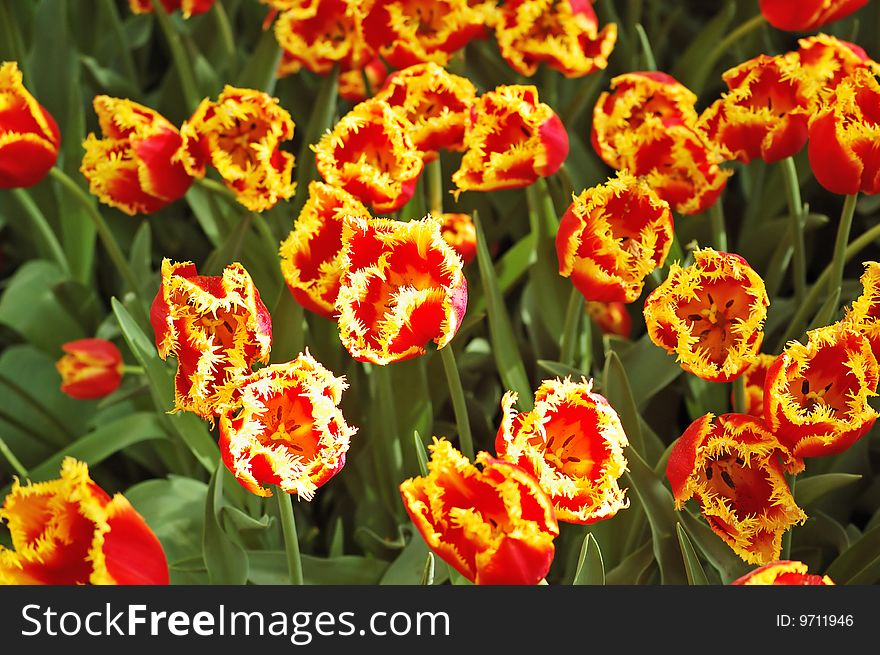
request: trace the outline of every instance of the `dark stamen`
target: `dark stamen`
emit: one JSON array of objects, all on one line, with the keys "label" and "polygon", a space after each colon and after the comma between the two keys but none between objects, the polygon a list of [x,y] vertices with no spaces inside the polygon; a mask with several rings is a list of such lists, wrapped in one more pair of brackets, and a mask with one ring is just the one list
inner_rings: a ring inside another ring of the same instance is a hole
[{"label": "dark stamen", "polygon": [[702,316],[698,314],[692,314],[688,316],[688,320],[694,321],[698,321],[703,320]]},{"label": "dark stamen", "polygon": [[809,382],[808,380],[804,380],[802,383],[802,389],[801,387],[802,394],[807,395],[810,391],[810,387]]},{"label": "dark stamen", "polygon": [[707,465],[705,472],[707,480],[711,480],[713,475],[713,469],[711,465],[709,465],[708,467]]},{"label": "dark stamen", "polygon": [[730,487],[731,489],[735,489],[735,485],[731,477],[727,471],[722,471],[721,474],[722,479],[726,485]]}]

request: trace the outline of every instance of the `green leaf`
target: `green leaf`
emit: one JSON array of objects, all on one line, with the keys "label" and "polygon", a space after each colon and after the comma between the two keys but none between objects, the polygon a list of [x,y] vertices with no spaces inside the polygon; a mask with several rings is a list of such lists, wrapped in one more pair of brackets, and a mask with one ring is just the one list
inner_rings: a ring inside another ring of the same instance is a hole
[{"label": "green leaf", "polygon": [[626,475],[639,497],[651,528],[654,555],[660,568],[663,584],[686,584],[687,580],[676,535],[676,520],[672,495],[659,478],[632,447],[627,447],[626,456],[629,463],[629,471]]},{"label": "green leaf", "polygon": [[[202,555],[202,537],[204,526],[206,498],[208,487],[205,483],[189,478],[172,475],[165,479],[151,480],[137,484],[126,491],[125,496],[142,516],[160,541],[169,564],[172,584],[188,583],[190,576],[182,576],[176,564],[188,561],[195,563],[204,571],[204,563]],[[197,583],[207,583],[207,576]]]},{"label": "green leaf", "polygon": [[827,575],[837,584],[856,584],[865,585],[876,584],[880,579],[880,525],[868,531],[833,561],[826,571]]},{"label": "green leaf", "polygon": [[484,234],[478,215],[474,213],[474,220],[477,236],[477,256],[484,293],[487,300],[488,321],[493,353],[500,376],[504,385],[518,394],[518,403],[527,410],[533,405],[533,396],[525,367],[522,361],[506,308],[498,286]]},{"label": "green leaf", "polygon": [[[123,305],[113,297],[112,306],[123,334],[132,352],[145,371],[156,408],[163,413],[173,408],[173,376],[159,358],[155,346],[137,325]],[[220,456],[219,448],[209,433],[204,422],[195,415],[184,411],[167,417],[172,428],[206,470],[213,471]]]},{"label": "green leaf", "polygon": [[534,245],[535,249],[534,262],[529,270],[530,281],[536,291],[535,300],[540,311],[538,318],[556,342],[565,320],[565,314],[571,283],[559,274],[559,267],[555,247],[555,238],[559,223],[555,208],[545,179],[540,177],[534,184],[526,187],[531,233],[535,235]]},{"label": "green leaf", "polygon": [[736,2],[728,0],[720,11],[700,30],[699,34],[677,58],[677,64],[672,70],[672,76],[689,88],[699,93],[716,62],[715,58],[711,54],[720,40],[726,35],[729,26],[736,13]]},{"label": "green leaf", "polygon": [[435,558],[433,553],[429,552],[426,558],[422,577],[420,581],[420,585],[426,586],[434,584],[435,570]]},{"label": "green leaf", "polygon": [[687,575],[688,585],[709,585],[708,580],[694,548],[681,524],[676,524],[676,530]]},{"label": "green leaf", "polygon": [[656,564],[651,542],[647,542],[625,558],[622,562],[607,573],[605,579],[607,585],[634,585],[647,578],[649,573]]},{"label": "green leaf", "polygon": [[53,262],[42,260],[32,260],[23,264],[8,281],[0,301],[0,323],[13,329],[25,339],[50,355],[61,355],[61,345],[65,342],[89,336],[81,325],[60,302],[54,289],[68,280]]},{"label": "green leaf", "polygon": [[413,437],[420,470],[422,476],[426,476],[429,474],[428,463],[429,459],[426,448],[418,431],[413,431]]},{"label": "green leaf", "polygon": [[237,81],[236,86],[262,90],[270,94],[274,93],[275,84],[277,80],[276,73],[281,54],[281,49],[275,37],[274,30],[264,30],[255,48],[242,69],[236,77]]},{"label": "green leaf", "polygon": [[572,584],[575,585],[605,585],[605,573],[603,559],[598,543],[591,533],[588,532],[583,541],[574,578]]},{"label": "green leaf", "polygon": [[140,442],[151,440],[166,439],[167,435],[159,418],[154,413],[139,412],[127,415],[108,423],[84,436],[29,470],[30,477],[35,480],[45,480],[57,477],[63,459],[69,456],[85,462],[90,466],[95,466],[114,454]]},{"label": "green leaf", "polygon": [[853,484],[861,479],[862,475],[842,473],[828,473],[799,479],[795,487],[795,502],[802,507],[810,506],[829,493],[836,490]]},{"label": "green leaf", "polygon": [[619,346],[629,346],[623,352],[619,352],[620,360],[625,371],[638,371],[638,375],[630,378],[630,386],[633,398],[639,408],[643,408],[648,401],[661,390],[665,388],[682,374],[682,370],[673,357],[651,342],[649,337],[646,335],[631,345],[615,339],[609,339],[609,343],[615,351],[619,351]]},{"label": "green leaf", "polygon": [[[305,585],[377,585],[388,567],[388,563],[377,559],[352,555],[330,558],[322,558],[302,554],[302,563]],[[288,578],[286,556],[284,551],[248,551],[250,582],[260,585],[273,585],[284,584]]]},{"label": "green leaf", "polygon": [[615,351],[609,351],[606,357],[603,375],[603,394],[618,414],[631,448],[641,454],[645,452],[644,442],[642,436],[639,413],[634,400],[626,372],[619,357]]},{"label": "green leaf", "polygon": [[686,510],[678,513],[679,520],[687,532],[692,542],[701,552],[706,559],[719,573],[724,584],[728,584],[746,573],[749,569],[748,565],[735,554],[731,548],[704,523],[693,516]]},{"label": "green leaf", "polygon": [[[379,583],[383,585],[417,585],[422,583],[426,558],[432,553],[420,533],[411,527],[402,529],[410,535],[406,546],[389,566],[384,573]],[[433,584],[440,584],[448,580],[448,571],[446,566],[440,566],[435,568]]]},{"label": "green leaf", "polygon": [[233,540],[223,528],[220,521],[220,511],[224,505],[222,478],[227,470],[221,461],[211,478],[206,496],[203,538],[203,551],[210,584],[243,585],[248,579],[248,556],[245,550],[238,542]]},{"label": "green leaf", "polygon": [[539,359],[535,361],[539,367],[552,375],[562,378],[570,377],[574,379],[578,379],[584,375],[583,371],[557,361]]}]

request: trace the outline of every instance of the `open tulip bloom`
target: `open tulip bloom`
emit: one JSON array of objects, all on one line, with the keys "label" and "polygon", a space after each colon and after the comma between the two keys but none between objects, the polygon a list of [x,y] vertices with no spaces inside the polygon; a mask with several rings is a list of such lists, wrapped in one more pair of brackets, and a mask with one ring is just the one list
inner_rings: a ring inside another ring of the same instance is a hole
[{"label": "open tulip bloom", "polygon": [[617,414],[604,397],[592,391],[592,382],[583,379],[579,382],[555,379],[545,381],[535,394],[535,409],[529,412],[517,413],[513,408],[517,395],[508,391],[501,402],[504,414],[496,440],[496,450],[499,458],[515,463],[533,475],[552,501],[558,521],[588,524],[612,517],[619,511],[628,507],[629,501],[617,482],[626,470],[625,447],[629,444]]},{"label": "open tulip bloom", "polygon": [[788,459],[773,434],[766,429],[761,421],[746,415],[728,414],[717,417],[708,414],[693,422],[672,448],[666,470],[678,509],[692,497],[699,503],[701,512],[714,532],[746,562],[764,565],[780,557],[783,532],[806,520],[806,515],[795,503],[784,474],[782,462]]},{"label": "open tulip bloom", "polygon": [[223,411],[239,392],[238,377],[250,373],[252,365],[258,362],[267,363],[272,343],[271,318],[247,271],[239,264],[228,265],[221,276],[201,276],[191,262],[175,263],[165,260],[162,265],[162,284],[153,302],[150,316],[158,352],[163,359],[173,355],[179,361],[175,381],[175,409],[193,412],[208,420]]},{"label": "open tulip bloom", "polygon": [[346,220],[343,230],[343,275],[336,305],[341,342],[355,359],[381,365],[425,354],[427,343],[433,341],[438,349],[447,346],[459,328],[467,305],[467,283],[462,271],[462,260],[441,235],[439,218],[430,215],[424,219],[407,222],[353,217]]},{"label": "open tulip bloom", "polygon": [[835,585],[833,581],[826,575],[822,576],[808,573],[808,566],[801,561],[779,560],[765,565],[755,569],[735,580],[730,584],[743,586],[754,585],[798,585],[821,586]]},{"label": "open tulip bloom", "polygon": [[112,342],[95,338],[87,338],[64,343],[62,349],[66,354],[56,362],[56,367],[62,379],[61,391],[76,399],[91,399],[106,396],[118,388],[122,379],[123,359],[118,349]]},{"label": "open tulip bloom", "polygon": [[150,528],[122,494],[111,496],[90,479],[87,464],[68,457],[62,462],[60,479],[28,484],[15,481],[0,510],[0,519],[5,521],[12,539],[12,550],[0,546],[0,584],[63,585],[95,584],[102,585],[169,584],[168,566],[161,544]]},{"label": "open tulip bloom", "polygon": [[406,510],[429,547],[467,579],[477,584],[537,584],[547,573],[554,554],[554,538],[560,534],[552,503],[534,478],[520,467],[491,457],[485,451],[476,456],[480,469],[470,462],[444,438],[432,443],[428,475],[409,479],[399,486]]},{"label": "open tulip bloom", "polygon": [[695,251],[693,264],[683,268],[675,263],[670,267],[667,279],[651,293],[645,301],[644,315],[650,339],[671,354],[675,354],[683,369],[708,381],[732,381],[755,362],[763,339],[762,329],[769,303],[763,281],[741,256],[731,253],[717,252],[710,248]]}]

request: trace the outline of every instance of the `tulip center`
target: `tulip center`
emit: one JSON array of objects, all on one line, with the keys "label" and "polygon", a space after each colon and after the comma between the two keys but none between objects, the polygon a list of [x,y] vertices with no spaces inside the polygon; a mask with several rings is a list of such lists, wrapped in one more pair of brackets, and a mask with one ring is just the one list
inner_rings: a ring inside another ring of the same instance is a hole
[{"label": "tulip center", "polygon": [[778,71],[772,71],[764,69],[763,73],[750,87],[750,94],[742,102],[751,109],[761,111],[766,110],[773,116],[777,118],[782,117],[803,104],[799,99],[798,92],[798,83],[793,80],[784,80]]},{"label": "tulip center", "polygon": [[227,350],[235,348],[235,337],[240,323],[241,317],[226,310],[217,310],[212,317],[208,316],[202,317],[199,321],[207,338],[212,341],[216,345],[220,345],[223,350]]},{"label": "tulip center", "polygon": [[484,151],[487,159],[493,153],[503,153],[523,144],[532,138],[533,132],[519,113],[511,112],[505,115],[499,116],[495,128],[486,137]]},{"label": "tulip center", "polygon": [[314,459],[318,446],[318,440],[315,433],[312,406],[308,399],[302,396],[298,387],[294,387],[265,401],[266,409],[262,414],[260,420],[265,426],[265,432],[258,438],[266,445],[280,443],[288,449],[291,455],[301,457],[305,462]]},{"label": "tulip center", "polygon": [[[602,451],[601,440],[590,437],[595,435],[595,428],[579,418],[567,418],[557,415],[544,425],[547,437],[543,453],[544,459],[562,473],[572,478],[591,479],[600,472],[596,460],[608,455]],[[574,410],[569,406],[568,411]]]},{"label": "tulip center", "polygon": [[836,385],[832,379],[815,375],[801,379],[799,389],[797,381],[792,385],[798,402],[806,415],[813,413],[819,407],[829,407],[834,414],[846,412],[846,397],[841,392],[841,385]]},{"label": "tulip center", "polygon": [[739,338],[734,329],[741,320],[739,312],[748,307],[748,300],[742,291],[735,287],[726,288],[719,285],[707,286],[697,293],[696,299],[681,304],[677,312],[679,317],[690,325],[691,335],[697,338],[698,346],[706,352],[710,361],[720,365],[724,363],[731,348],[735,347]]},{"label": "tulip center", "polygon": [[727,499],[738,520],[742,520],[749,516],[759,515],[767,510],[771,505],[772,486],[760,469],[756,469],[746,465],[744,460],[734,454],[730,454],[709,460],[702,472],[702,481],[706,489]]},{"label": "tulip center", "polygon": [[233,165],[242,170],[252,169],[258,167],[257,152],[252,146],[264,139],[268,132],[268,126],[266,122],[257,120],[253,118],[247,119],[235,118],[233,127],[218,136],[217,143],[218,148],[228,154],[231,159]]}]

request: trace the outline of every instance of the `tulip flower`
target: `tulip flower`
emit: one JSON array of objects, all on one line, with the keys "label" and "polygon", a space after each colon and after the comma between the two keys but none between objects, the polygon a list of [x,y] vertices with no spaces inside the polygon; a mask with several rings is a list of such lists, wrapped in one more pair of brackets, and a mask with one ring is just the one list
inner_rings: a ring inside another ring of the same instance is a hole
[{"label": "tulip flower", "polygon": [[309,2],[296,2],[284,7],[274,26],[276,38],[283,52],[278,72],[279,77],[298,72],[303,67],[316,74],[327,75],[336,63],[342,71],[356,70],[359,76],[360,70],[374,54],[364,40],[361,10],[358,3],[348,0],[314,0]]},{"label": "tulip flower", "polygon": [[629,167],[633,153],[648,136],[664,132],[674,126],[691,126],[696,124],[698,115],[694,107],[697,99],[696,95],[670,75],[661,72],[651,71],[647,72],[632,72],[612,78],[610,85],[611,91],[602,93],[596,103],[593,113],[591,140],[594,149],[606,164],[618,170]]},{"label": "tulip flower", "polygon": [[756,361],[763,338],[763,327],[769,301],[763,281],[740,255],[705,248],[695,251],[693,265],[683,268],[677,263],[672,263],[666,280],[649,295],[644,306],[644,315],[650,340],[671,354],[675,353],[683,369],[705,380],[727,382],[736,378]]},{"label": "tulip flower", "polygon": [[455,251],[461,258],[464,265],[468,264],[476,258],[476,229],[470,214],[456,213],[445,213],[440,215],[442,220],[441,233],[443,238]]},{"label": "tulip flower", "polygon": [[588,301],[584,304],[586,312],[590,318],[604,334],[615,335],[626,339],[630,338],[632,327],[632,319],[623,302],[608,302]]},{"label": "tulip flower", "polygon": [[810,119],[808,152],[810,164],[817,181],[831,193],[852,195],[861,192],[872,194],[880,192],[880,151],[875,147],[880,135],[880,118],[877,108],[880,103],[880,85],[871,70],[863,68],[855,70],[840,82],[825,100],[821,108]]},{"label": "tulip flower", "polygon": [[247,271],[238,263],[227,266],[221,276],[201,276],[191,262],[173,263],[166,258],[162,264],[162,284],[152,304],[150,318],[159,355],[164,360],[171,354],[178,359],[178,367],[175,382],[175,409],[193,412],[210,421],[232,403],[239,391],[237,378],[250,374],[252,365],[258,362],[268,363],[272,339],[271,318]]},{"label": "tulip flower", "polygon": [[109,495],[90,479],[87,464],[66,456],[61,465],[60,479],[23,485],[16,479],[0,511],[0,519],[6,522],[12,540],[12,550],[0,545],[0,584],[35,585],[164,585],[169,583],[168,565],[161,544],[142,517],[122,494]]},{"label": "tulip flower", "polygon": [[272,208],[279,200],[291,198],[296,186],[292,179],[294,156],[280,149],[280,144],[293,138],[294,124],[288,112],[279,105],[278,100],[261,91],[226,86],[216,102],[205,98],[181,128],[183,143],[180,155],[187,173],[198,178],[204,177],[207,165],[212,165],[220,174],[227,187],[234,192],[238,201],[251,211],[260,212]]},{"label": "tulip flower", "polygon": [[588,525],[611,517],[630,504],[618,482],[625,471],[627,462],[623,452],[628,442],[618,415],[604,397],[592,391],[592,382],[582,378],[581,382],[545,380],[536,393],[534,410],[518,414],[513,408],[517,395],[507,391],[502,401],[503,419],[495,441],[498,457],[518,465],[535,477],[552,502],[557,520]]},{"label": "tulip flower", "polygon": [[68,342],[62,345],[62,349],[66,354],[59,359],[55,365],[62,379],[61,391],[75,399],[91,399],[103,397],[115,391],[120,385],[123,374],[123,362],[121,354],[113,343],[103,339],[89,338]]},{"label": "tulip flower", "polygon": [[245,489],[257,495],[267,497],[273,495],[267,485],[278,485],[283,492],[296,494],[302,499],[311,500],[317,490],[343,468],[350,441],[357,430],[347,425],[339,407],[346,384],[343,378],[335,376],[306,351],[290,362],[268,366],[240,380],[237,400],[225,409],[219,420],[220,436],[219,443],[223,462]]},{"label": "tulip flower", "polygon": [[783,56],[770,57],[762,54],[725,72],[722,76],[729,90],[721,99],[714,102],[701,116],[700,124],[710,139],[718,144],[727,159],[734,159],[747,163],[756,158],[772,163],[797,154],[807,142],[807,129],[809,118],[814,108],[815,86],[795,53]]},{"label": "tulip flower", "polygon": [[85,151],[80,170],[89,182],[91,193],[105,203],[131,215],[154,212],[183,197],[194,180],[187,172],[177,156],[183,141],[177,128],[155,111],[126,99],[119,99],[100,95],[95,97],[93,102],[102,132],[102,139],[90,133],[83,144]]},{"label": "tulip flower", "polygon": [[863,291],[847,311],[843,321],[848,327],[862,334],[868,338],[874,355],[880,364],[880,262],[868,261],[863,263],[865,269],[860,279]]},{"label": "tulip flower", "polygon": [[309,196],[292,230],[280,247],[281,268],[286,284],[297,302],[307,309],[329,318],[334,318],[343,260],[342,247],[343,224],[346,216],[359,216],[367,220],[371,218],[368,211],[359,200],[341,188],[314,181],[309,184]]},{"label": "tulip flower", "polygon": [[787,31],[811,31],[852,14],[866,4],[869,0],[758,0],[761,13],[768,23],[779,29]]},{"label": "tulip flower", "polygon": [[773,434],[756,418],[740,414],[727,414],[717,417],[707,414],[692,423],[673,446],[665,472],[671,484],[676,508],[680,510],[689,499],[695,498],[711,529],[747,563],[766,564],[779,558],[783,533],[793,526],[805,522],[806,516],[796,504],[785,478],[782,463],[787,457]]},{"label": "tulip flower", "polygon": [[664,262],[674,236],[673,218],[668,203],[660,199],[649,185],[626,173],[619,173],[605,184],[588,189],[575,198],[561,219],[556,238],[556,245],[560,275],[571,278],[574,285],[587,300],[630,303],[636,300],[642,292],[645,277]]},{"label": "tulip flower", "polygon": [[366,42],[373,48],[393,67],[399,69],[421,63],[433,62],[442,66],[448,62],[451,54],[465,46],[469,41],[485,32],[485,15],[466,0],[434,0],[427,2],[420,0],[366,0],[362,5],[364,13],[363,25]]},{"label": "tulip flower", "polygon": [[562,122],[549,106],[539,101],[536,87],[520,85],[501,86],[480,96],[471,110],[472,122],[465,136],[466,150],[459,169],[453,174],[452,179],[459,191],[468,190],[488,191],[492,190],[524,187],[534,183],[538,178],[553,175],[566,159],[569,151],[568,135]]},{"label": "tulip flower", "polygon": [[476,90],[473,84],[466,78],[448,73],[440,65],[429,63],[412,66],[392,74],[388,79],[384,87],[375,97],[400,110],[410,123],[409,134],[413,144],[428,160],[435,159],[439,149],[463,150],[465,133],[473,104],[476,100]]},{"label": "tulip flower", "polygon": [[554,555],[554,540],[559,531],[552,504],[535,479],[518,466],[492,458],[485,452],[478,453],[476,461],[483,469],[473,465],[445,439],[435,441],[430,447],[429,475],[408,479],[399,486],[404,505],[415,526],[431,549],[466,578],[477,584],[536,584],[546,576]]},{"label": "tulip flower", "polygon": [[523,75],[530,76],[535,74],[539,64],[543,63],[570,78],[581,77],[606,67],[617,38],[617,25],[613,23],[607,25],[599,32],[597,18],[590,0],[512,0],[499,6],[499,15],[495,28],[495,34],[502,56],[514,70]]},{"label": "tulip flower", "polygon": [[795,54],[805,74],[817,84],[823,94],[832,91],[841,81],[855,70],[861,68],[868,69],[876,74],[880,73],[880,65],[869,57],[861,47],[853,43],[841,40],[824,33],[798,40],[799,47]]},{"label": "tulip flower", "polygon": [[847,449],[871,428],[879,415],[868,401],[875,396],[880,373],[868,339],[843,322],[809,331],[806,345],[791,341],[767,371],[764,390],[764,421],[795,458],[824,456],[839,453]]},{"label": "tulip flower", "polygon": [[405,222],[383,219],[370,220],[354,216],[346,218],[343,229],[343,273],[336,305],[341,342],[355,359],[381,365],[425,354],[428,341],[433,341],[438,349],[448,346],[461,324],[467,304],[467,283],[462,271],[461,259],[441,235],[439,218],[430,215],[424,219]]},{"label": "tulip flower", "polygon": [[332,131],[327,131],[315,147],[317,170],[328,184],[345,189],[378,212],[395,212],[409,201],[413,194],[424,163],[410,136],[411,123],[385,101],[372,99],[357,105],[336,124]]},{"label": "tulip flower", "polygon": [[31,187],[41,181],[55,164],[60,147],[60,134],[55,120],[23,86],[23,77],[16,62],[1,62],[0,67],[0,189]]},{"label": "tulip flower", "polygon": [[636,72],[615,77],[611,83],[612,92],[603,92],[594,108],[591,140],[595,150],[607,164],[618,170],[624,170],[637,177],[643,177],[662,199],[666,200],[674,210],[684,214],[695,214],[704,211],[718,199],[732,171],[720,168],[723,158],[717,145],[710,140],[699,126],[694,105],[697,96],[670,76],[659,72]]},{"label": "tulip flower", "polygon": [[[176,10],[181,10],[183,17],[186,18],[204,13],[210,10],[217,0],[160,0],[166,12],[170,13]],[[151,0],[129,0],[129,5],[132,12],[136,14],[147,13],[153,13],[154,9]]]},{"label": "tulip flower", "polygon": [[835,584],[827,575],[821,576],[808,573],[808,566],[801,561],[778,560],[755,569],[730,583],[737,586],[754,585],[827,586]]}]

